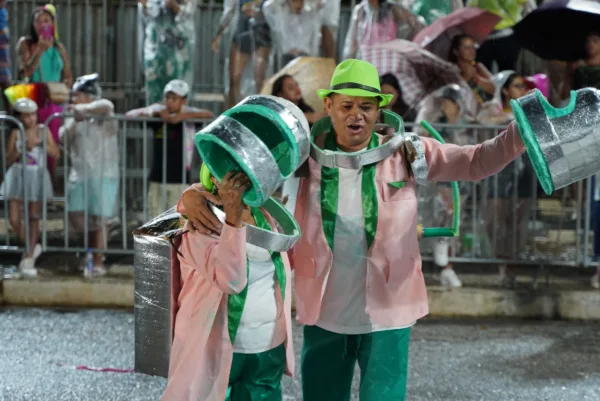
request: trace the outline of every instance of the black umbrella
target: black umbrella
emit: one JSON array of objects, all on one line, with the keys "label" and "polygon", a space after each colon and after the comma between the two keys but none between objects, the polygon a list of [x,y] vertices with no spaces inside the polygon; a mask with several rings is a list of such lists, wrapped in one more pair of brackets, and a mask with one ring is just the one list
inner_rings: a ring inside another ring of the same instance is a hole
[{"label": "black umbrella", "polygon": [[600,33],[600,3],[588,0],[554,0],[541,5],[513,27],[515,36],[521,45],[542,58],[569,61],[578,60],[586,57],[585,44],[587,36],[591,33]]}]

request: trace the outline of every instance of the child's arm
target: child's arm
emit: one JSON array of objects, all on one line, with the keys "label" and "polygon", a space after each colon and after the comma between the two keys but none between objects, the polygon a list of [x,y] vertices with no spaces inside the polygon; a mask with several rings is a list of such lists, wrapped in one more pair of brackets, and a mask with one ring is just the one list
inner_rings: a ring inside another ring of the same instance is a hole
[{"label": "child's arm", "polygon": [[214,117],[214,115],[211,111],[207,110],[198,109],[198,110],[183,112],[179,113],[173,116],[173,120],[172,123],[182,122],[186,120],[190,120],[209,119]]},{"label": "child's arm", "polygon": [[11,165],[19,159],[21,152],[17,149],[16,144],[17,137],[18,133],[18,130],[11,130],[8,138],[6,150],[6,155],[7,165]]},{"label": "child's arm", "polygon": [[49,135],[46,135],[47,148],[47,152],[48,156],[53,157],[51,158],[58,159],[60,156],[60,150],[53,138],[52,135],[48,134]]}]

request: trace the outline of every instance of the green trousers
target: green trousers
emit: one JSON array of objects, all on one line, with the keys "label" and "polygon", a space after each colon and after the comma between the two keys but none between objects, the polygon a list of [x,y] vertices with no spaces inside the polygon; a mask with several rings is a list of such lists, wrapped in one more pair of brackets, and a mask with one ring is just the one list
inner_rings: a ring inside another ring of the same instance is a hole
[{"label": "green trousers", "polygon": [[358,362],[361,371],[359,397],[361,401],[404,401],[406,397],[406,387],[408,368],[408,354],[411,328],[383,331],[360,335],[347,335],[333,333],[315,326],[305,326],[301,365],[303,396],[304,401],[350,401],[351,385],[356,362]]},{"label": "green trousers", "polygon": [[271,350],[256,354],[246,354],[234,353],[229,380],[229,386],[225,401],[281,401],[282,397],[281,380],[285,369],[286,361],[286,350],[283,344]]}]

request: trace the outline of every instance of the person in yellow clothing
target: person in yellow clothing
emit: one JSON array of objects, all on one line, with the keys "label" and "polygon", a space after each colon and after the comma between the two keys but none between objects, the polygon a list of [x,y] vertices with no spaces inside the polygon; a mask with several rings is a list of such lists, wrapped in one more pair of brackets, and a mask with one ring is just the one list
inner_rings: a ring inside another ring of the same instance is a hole
[{"label": "person in yellow clothing", "polygon": [[467,7],[474,7],[486,10],[501,17],[501,19],[497,24],[494,31],[482,45],[478,51],[478,61],[485,65],[489,70],[493,70],[493,62],[497,62],[499,71],[508,70],[515,70],[517,61],[521,48],[513,34],[512,27],[522,19],[527,14],[535,9],[537,5],[535,0],[468,0],[466,3]]}]

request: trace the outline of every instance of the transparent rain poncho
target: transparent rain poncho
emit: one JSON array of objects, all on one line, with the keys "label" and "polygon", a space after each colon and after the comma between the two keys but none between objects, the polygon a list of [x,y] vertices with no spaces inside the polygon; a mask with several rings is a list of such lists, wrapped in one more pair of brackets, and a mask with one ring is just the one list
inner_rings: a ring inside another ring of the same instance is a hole
[{"label": "transparent rain poncho", "polygon": [[260,92],[268,70],[270,66],[270,58],[272,43],[272,34],[263,12],[264,0],[223,0],[223,13],[219,22],[219,29],[215,36],[223,39],[217,49],[213,41],[213,51],[224,50],[226,71],[225,76],[225,83],[226,91],[229,95],[229,105],[233,106],[246,96]]},{"label": "transparent rain poncho", "polygon": [[405,8],[397,4],[386,2],[381,2],[378,8],[373,7],[367,0],[364,0],[354,7],[348,31],[346,35],[343,54],[343,59],[354,58],[361,58],[361,53],[363,48],[390,41],[396,39],[410,39],[424,26],[417,17]]},{"label": "transparent rain poncho", "polygon": [[296,57],[303,56],[319,56],[321,33],[321,27],[322,23],[321,16],[324,9],[324,0],[305,1],[301,10],[297,14],[293,11],[287,0],[267,0],[264,5],[263,11],[268,24],[269,24],[276,48],[282,58],[282,66]]},{"label": "transparent rain poncho", "polygon": [[193,64],[195,44],[195,18],[197,6],[197,0],[177,0],[178,8],[177,15],[165,0],[148,0],[145,10],[142,5],[138,5],[138,31],[141,41],[143,66],[146,83],[147,98],[146,105],[162,101],[164,86],[173,79],[181,79],[186,81],[190,87],[193,87]]}]

